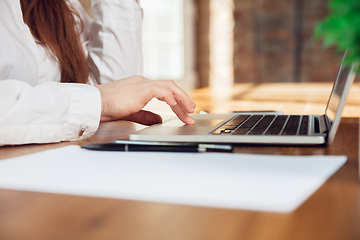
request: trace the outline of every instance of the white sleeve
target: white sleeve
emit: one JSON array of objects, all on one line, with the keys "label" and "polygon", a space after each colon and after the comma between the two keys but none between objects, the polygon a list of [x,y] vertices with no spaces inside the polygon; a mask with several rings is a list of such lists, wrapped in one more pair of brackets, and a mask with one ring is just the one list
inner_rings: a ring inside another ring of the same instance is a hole
[{"label": "white sleeve", "polygon": [[92,5],[94,20],[90,19],[85,12],[78,1],[72,0],[71,2],[80,15],[84,24],[84,30],[82,35],[83,41],[87,44],[84,46],[88,56],[90,67],[91,77],[99,84],[135,75],[143,75],[141,27],[142,21],[142,11],[137,0],[92,0]]},{"label": "white sleeve", "polygon": [[101,100],[100,93],[97,88],[89,85],[82,84],[62,83],[50,82],[41,84],[33,87],[24,82],[16,80],[2,80],[0,83],[0,145],[7,145],[33,143],[43,143],[73,140],[77,140],[90,137],[96,132],[100,121],[101,109]]}]

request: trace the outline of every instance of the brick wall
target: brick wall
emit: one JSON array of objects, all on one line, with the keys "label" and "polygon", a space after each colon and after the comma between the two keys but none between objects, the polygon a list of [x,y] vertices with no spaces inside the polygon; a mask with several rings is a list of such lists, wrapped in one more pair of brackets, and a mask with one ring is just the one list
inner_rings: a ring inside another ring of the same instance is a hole
[{"label": "brick wall", "polygon": [[[341,56],[335,53],[332,49],[324,50],[319,42],[312,39],[314,25],[327,14],[326,6],[327,0],[234,0],[234,19],[235,23],[234,30],[234,82],[312,82],[332,81],[335,77],[339,60]],[[209,59],[209,53],[210,49],[208,32],[210,27],[209,22],[211,11],[209,7],[210,0],[195,0],[197,7],[196,37],[197,51],[197,67],[200,86],[207,86],[210,70]]]},{"label": "brick wall", "polygon": [[196,53],[196,69],[198,76],[198,82],[197,86],[200,87],[208,86],[210,77],[210,43],[209,39],[210,31],[210,0],[194,0],[196,5],[197,12],[195,21],[196,27],[195,26],[196,31],[195,35]]},{"label": "brick wall", "polygon": [[292,82],[300,81],[304,82],[315,81],[332,81],[336,74],[339,59],[339,55],[334,54],[332,49],[325,51],[322,48],[320,43],[312,39],[313,31],[315,25],[318,20],[323,18],[326,14],[326,0],[234,0],[235,5],[234,14],[235,23],[234,34],[234,70],[235,82]]}]

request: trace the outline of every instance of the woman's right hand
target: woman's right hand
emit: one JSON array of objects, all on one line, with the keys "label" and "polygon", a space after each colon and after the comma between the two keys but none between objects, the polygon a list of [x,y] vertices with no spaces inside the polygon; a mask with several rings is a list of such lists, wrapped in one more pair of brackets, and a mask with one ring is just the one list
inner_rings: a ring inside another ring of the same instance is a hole
[{"label": "woman's right hand", "polygon": [[140,76],[133,76],[128,78],[122,79],[101,85],[96,86],[100,92],[102,101],[101,122],[117,120],[123,119],[132,121],[147,125],[151,125],[162,121],[161,117],[151,112],[141,110],[148,102],[154,98],[166,102],[172,109],[175,114],[186,124],[194,124],[194,119],[188,114],[194,112],[195,108],[195,104],[190,99],[187,93],[171,80],[165,80],[153,81]]}]

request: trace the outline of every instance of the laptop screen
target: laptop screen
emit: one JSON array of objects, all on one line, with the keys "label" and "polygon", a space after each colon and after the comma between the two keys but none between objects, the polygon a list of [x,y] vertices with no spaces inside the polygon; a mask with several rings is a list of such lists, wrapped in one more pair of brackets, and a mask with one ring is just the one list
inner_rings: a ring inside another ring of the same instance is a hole
[{"label": "laptop screen", "polygon": [[340,122],[342,113],[350,87],[355,77],[355,73],[352,67],[343,66],[342,62],[347,53],[345,53],[339,68],[333,87],[326,109],[325,114],[330,121],[330,129],[328,137],[328,143],[331,143],[335,136],[336,131]]},{"label": "laptop screen", "polygon": [[336,113],[339,107],[341,100],[341,96],[343,96],[343,92],[344,94],[346,80],[350,72],[350,68],[348,67],[344,67],[340,66],[335,82],[333,86],[332,92],[328,102],[326,110],[326,114],[328,118],[334,121]]}]

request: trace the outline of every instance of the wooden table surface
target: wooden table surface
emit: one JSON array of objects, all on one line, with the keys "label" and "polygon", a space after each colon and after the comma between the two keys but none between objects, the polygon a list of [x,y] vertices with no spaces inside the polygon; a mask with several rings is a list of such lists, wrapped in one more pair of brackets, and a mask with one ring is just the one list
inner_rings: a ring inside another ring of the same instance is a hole
[{"label": "wooden table surface", "polygon": [[[292,213],[286,214],[187,206],[146,202],[66,195],[4,190],[0,190],[0,240],[34,239],[38,240],[73,239],[81,240],[102,239],[143,239],[165,240],[202,239],[206,240],[219,239],[223,240],[258,239],[280,240],[285,239],[327,239],[360,239],[360,192],[359,169],[359,106],[360,86],[357,82],[352,89],[339,130],[333,143],[328,147],[237,146],[234,152],[283,155],[348,155],[348,162],[337,172],[304,203]],[[198,111],[203,110],[211,112],[228,112],[232,110],[248,110],[267,109],[283,111],[287,113],[318,113],[326,100],[330,84],[311,84],[267,84],[252,86],[248,84],[239,84],[234,87],[232,94],[226,97],[210,94],[210,89],[201,89],[194,92],[191,96],[198,106]],[[58,147],[74,144],[105,142],[119,138],[126,139],[130,133],[135,131],[139,126],[129,122],[118,121],[101,124],[97,133],[89,140],[79,142],[0,147],[0,159],[4,159]],[[286,98],[280,97],[279,93],[288,90]],[[305,99],[298,95],[306,95]]]}]

